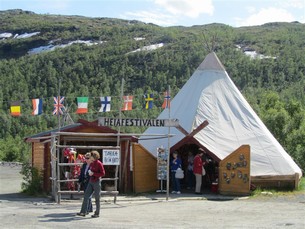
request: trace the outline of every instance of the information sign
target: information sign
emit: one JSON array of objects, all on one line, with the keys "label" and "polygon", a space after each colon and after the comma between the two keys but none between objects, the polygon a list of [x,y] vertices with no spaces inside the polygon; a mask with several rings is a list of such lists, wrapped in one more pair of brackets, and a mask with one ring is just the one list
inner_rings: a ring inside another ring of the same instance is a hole
[{"label": "information sign", "polygon": [[109,149],[104,149],[103,152],[103,164],[106,165],[120,165],[120,150],[118,149],[111,150]]}]

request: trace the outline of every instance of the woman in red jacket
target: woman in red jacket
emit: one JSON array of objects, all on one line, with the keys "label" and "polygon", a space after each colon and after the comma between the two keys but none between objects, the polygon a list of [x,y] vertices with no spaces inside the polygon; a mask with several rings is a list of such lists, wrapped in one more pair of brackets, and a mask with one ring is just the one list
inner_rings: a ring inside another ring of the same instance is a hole
[{"label": "woman in red jacket", "polygon": [[80,213],[77,213],[77,215],[82,216],[86,216],[86,214],[88,207],[88,202],[90,197],[93,193],[94,192],[96,208],[95,214],[90,217],[96,218],[99,217],[100,209],[100,197],[101,183],[101,179],[105,174],[104,166],[103,166],[102,162],[99,161],[100,155],[97,151],[92,151],[90,160],[92,160],[92,162],[90,165],[89,171],[88,172],[90,177],[89,182],[84,194],[84,197]]},{"label": "woman in red jacket", "polygon": [[195,176],[196,179],[195,194],[203,194],[201,193],[202,175],[203,165],[205,164],[202,159],[203,153],[204,155],[204,150],[201,148],[198,149],[198,154],[194,157],[193,166],[193,172]]}]

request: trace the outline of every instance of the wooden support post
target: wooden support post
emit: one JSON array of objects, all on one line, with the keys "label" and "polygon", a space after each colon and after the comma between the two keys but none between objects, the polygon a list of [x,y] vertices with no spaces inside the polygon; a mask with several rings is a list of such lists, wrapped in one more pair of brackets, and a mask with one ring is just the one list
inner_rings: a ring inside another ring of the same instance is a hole
[{"label": "wooden support post", "polygon": [[50,150],[51,156],[51,171],[52,189],[52,197],[57,203],[57,191],[56,187],[57,183],[56,174],[56,146],[55,148],[56,142],[55,137],[56,137],[53,132],[52,134],[51,143],[51,152]]},{"label": "wooden support post", "polygon": [[[122,191],[124,188],[126,192],[125,186],[126,188],[127,179],[124,179],[127,177],[126,170],[127,172],[127,167],[128,151],[129,141],[126,141],[125,147],[125,151],[124,156],[125,154],[124,161],[122,171],[122,176],[121,178],[123,182],[120,183],[120,190]],[[124,183],[124,187],[123,189],[123,185]]]},{"label": "wooden support post", "polygon": [[182,133],[187,136],[188,135],[190,134],[180,125],[179,125],[175,128],[177,129]]},{"label": "wooden support post", "polygon": [[200,124],[197,128],[190,133],[189,136],[193,136],[197,134],[199,132],[209,124],[207,120],[204,121],[204,122]]},{"label": "wooden support post", "polygon": [[[61,198],[61,194],[62,193],[58,192],[59,191],[61,190],[60,183],[61,182],[57,182],[59,180],[60,180],[60,168],[59,164],[60,158],[60,149],[56,147],[56,153],[57,157],[56,155],[57,161],[56,159],[57,163],[57,181],[56,181],[57,189],[57,197],[58,195],[57,203],[60,204]],[[57,139],[58,142],[60,142],[60,136],[58,136]]]},{"label": "wooden support post", "polygon": [[[118,178],[119,166],[120,165],[116,165],[115,174],[115,178]],[[118,191],[118,179],[115,179],[114,183],[115,189],[115,191]],[[114,203],[116,203],[117,197],[115,194],[114,199]],[[120,181],[121,183],[121,180],[119,177]]]},{"label": "wooden support post", "polygon": [[295,189],[298,189],[300,180],[299,178],[299,174],[297,173],[295,173]]}]

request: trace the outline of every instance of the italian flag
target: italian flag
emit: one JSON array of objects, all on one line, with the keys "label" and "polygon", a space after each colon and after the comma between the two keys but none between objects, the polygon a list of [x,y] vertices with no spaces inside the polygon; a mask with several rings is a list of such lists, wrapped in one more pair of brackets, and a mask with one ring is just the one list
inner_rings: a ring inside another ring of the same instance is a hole
[{"label": "italian flag", "polygon": [[77,101],[78,107],[76,113],[79,114],[87,113],[88,111],[88,97],[77,97]]}]

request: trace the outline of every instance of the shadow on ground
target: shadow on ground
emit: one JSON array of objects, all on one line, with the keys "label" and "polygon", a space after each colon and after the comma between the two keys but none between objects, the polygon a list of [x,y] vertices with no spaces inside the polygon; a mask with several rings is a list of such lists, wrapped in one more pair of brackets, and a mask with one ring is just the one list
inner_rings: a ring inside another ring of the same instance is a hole
[{"label": "shadow on ground", "polygon": [[0,194],[0,201],[12,201],[16,202],[27,201],[35,201],[35,202],[39,201],[48,202],[52,202],[49,198],[45,197],[37,197],[29,196],[25,194],[21,193],[8,193],[6,194]]},{"label": "shadow on ground", "polygon": [[42,218],[38,221],[42,222],[46,222],[44,223],[51,222],[58,222],[67,223],[67,222],[90,219],[92,218],[90,216],[84,217],[76,216],[76,214],[74,213],[54,213],[50,214],[46,214],[38,218]]}]

